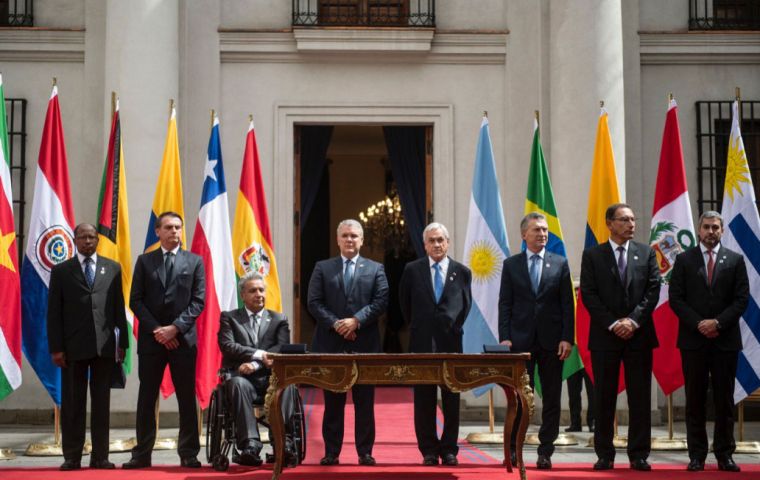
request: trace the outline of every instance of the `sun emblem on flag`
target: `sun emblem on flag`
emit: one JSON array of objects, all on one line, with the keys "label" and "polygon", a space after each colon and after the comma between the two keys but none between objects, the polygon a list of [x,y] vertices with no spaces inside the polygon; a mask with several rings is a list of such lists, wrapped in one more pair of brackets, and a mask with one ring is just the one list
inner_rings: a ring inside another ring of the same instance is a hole
[{"label": "sun emblem on flag", "polygon": [[467,263],[471,269],[474,281],[480,283],[485,283],[500,275],[503,256],[499,248],[487,241],[482,240],[474,243],[471,248],[467,259]]},{"label": "sun emblem on flag", "polygon": [[43,268],[49,272],[54,266],[67,260],[74,255],[74,245],[72,236],[62,225],[53,225],[45,230],[38,238],[36,242],[35,251],[38,262]]},{"label": "sun emblem on flag", "polygon": [[270,260],[263,247],[258,243],[255,242],[242,252],[239,258],[240,265],[246,273],[252,272],[256,272],[264,276],[268,275],[270,267]]},{"label": "sun emblem on flag", "polygon": [[738,195],[743,195],[742,190],[741,183],[749,183],[749,170],[745,153],[740,142],[740,136],[735,138],[729,139],[729,144],[725,182],[726,192],[733,203],[734,199],[734,189]]}]

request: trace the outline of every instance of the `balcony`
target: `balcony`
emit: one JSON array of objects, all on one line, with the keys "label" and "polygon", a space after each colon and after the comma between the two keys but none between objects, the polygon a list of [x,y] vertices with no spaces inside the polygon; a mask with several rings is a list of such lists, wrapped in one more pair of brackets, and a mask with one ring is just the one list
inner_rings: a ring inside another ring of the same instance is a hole
[{"label": "balcony", "polygon": [[435,27],[435,0],[292,0],[293,9],[292,18],[292,26],[306,26],[323,27],[327,26],[346,27]]},{"label": "balcony", "polygon": [[756,0],[689,0],[689,30],[760,30],[760,1]]},{"label": "balcony", "polygon": [[33,26],[33,0],[0,0],[0,27],[8,27]]}]

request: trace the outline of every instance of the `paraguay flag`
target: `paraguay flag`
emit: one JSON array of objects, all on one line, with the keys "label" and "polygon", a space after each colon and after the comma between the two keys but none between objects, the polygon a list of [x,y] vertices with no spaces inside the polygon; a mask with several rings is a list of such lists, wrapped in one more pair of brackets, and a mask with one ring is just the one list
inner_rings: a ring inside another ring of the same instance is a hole
[{"label": "paraguay flag", "polygon": [[743,350],[739,353],[734,394],[734,399],[737,404],[760,387],[760,224],[753,185],[740,129],[739,102],[735,101],[733,105],[733,118],[728,147],[722,214],[726,231],[721,240],[723,245],[744,255],[750,286],[750,294],[749,305],[739,321],[743,346]]},{"label": "paraguay flag", "polygon": [[257,271],[265,278],[266,288],[266,308],[282,313],[282,303],[277,266],[274,253],[266,200],[253,121],[250,119],[247,134],[233,229],[233,252],[236,276],[240,277],[250,271]]},{"label": "paraguay flag", "polygon": [[[498,344],[498,301],[503,261],[509,256],[508,240],[490,136],[488,118],[484,116],[481,124],[477,146],[464,251],[464,262],[472,271],[472,290],[473,304],[464,325],[463,348],[466,353],[482,352],[484,344]],[[476,390],[477,395],[485,390]]]},{"label": "paraguay flag", "polygon": [[53,86],[43,129],[35,181],[35,187],[26,247],[21,274],[23,350],[28,360],[56,405],[61,404],[60,369],[52,363],[48,346],[47,320],[48,287],[52,267],[72,257],[75,252],[73,237],[75,218],[71,195],[68,169],[58,96],[57,86]]},{"label": "paraguay flag", "polygon": [[218,344],[217,337],[221,312],[235,309],[237,304],[235,274],[233,265],[227,193],[222,158],[218,116],[214,115],[206,158],[200,210],[195,228],[191,251],[202,257],[206,274],[205,308],[196,320],[197,336],[196,395],[203,410],[208,406],[211,393],[218,382],[217,372],[221,364],[221,354]]}]

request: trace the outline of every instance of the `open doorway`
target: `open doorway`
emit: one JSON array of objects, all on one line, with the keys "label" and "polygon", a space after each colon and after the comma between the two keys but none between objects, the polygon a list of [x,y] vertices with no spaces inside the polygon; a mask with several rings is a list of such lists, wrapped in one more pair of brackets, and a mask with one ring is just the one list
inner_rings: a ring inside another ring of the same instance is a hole
[{"label": "open doorway", "polygon": [[[389,309],[379,322],[383,352],[406,352],[408,333],[399,309],[397,296],[399,280],[405,264],[423,254],[421,232],[432,215],[432,126],[330,125],[297,125],[295,129],[295,202],[296,218],[295,259],[294,338],[297,342],[311,344],[314,322],[307,309],[308,282],[316,262],[339,254],[335,230],[339,221],[348,218],[359,220],[365,228],[365,240],[361,255],[384,264],[390,287]],[[374,207],[372,219],[368,215],[370,207]]]}]

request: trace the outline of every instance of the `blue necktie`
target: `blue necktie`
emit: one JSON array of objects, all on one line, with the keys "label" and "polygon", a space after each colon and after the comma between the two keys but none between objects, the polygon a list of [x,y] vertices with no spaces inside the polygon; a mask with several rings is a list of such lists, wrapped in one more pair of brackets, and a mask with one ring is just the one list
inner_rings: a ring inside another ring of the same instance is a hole
[{"label": "blue necktie", "polygon": [[533,292],[535,295],[538,291],[539,283],[540,263],[541,257],[537,254],[533,254],[531,257],[530,271],[529,271],[532,287]]},{"label": "blue necktie", "polygon": [[432,268],[435,270],[434,281],[434,290],[435,298],[436,302],[440,302],[439,301],[443,291],[443,280],[441,271],[441,267],[439,263],[435,263]]},{"label": "blue necktie", "polygon": [[88,257],[84,259],[85,265],[85,277],[88,285],[91,289],[93,287],[95,278],[94,263],[92,257]]},{"label": "blue necktie", "polygon": [[354,274],[354,262],[351,260],[347,260],[345,264],[344,274],[343,278],[344,282],[344,286],[346,294],[351,291],[352,282]]}]

